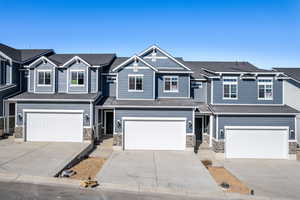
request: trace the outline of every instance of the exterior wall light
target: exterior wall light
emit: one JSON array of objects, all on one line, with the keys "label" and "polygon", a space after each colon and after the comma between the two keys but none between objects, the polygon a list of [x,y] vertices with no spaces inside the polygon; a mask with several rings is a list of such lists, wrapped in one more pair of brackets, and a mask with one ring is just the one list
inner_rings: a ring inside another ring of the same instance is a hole
[{"label": "exterior wall light", "polygon": [[86,114],[84,116],[87,122],[89,120],[89,116],[90,115]]},{"label": "exterior wall light", "polygon": [[193,126],[192,121],[188,121],[188,126],[189,128],[193,128],[192,126],[192,124]]},{"label": "exterior wall light", "polygon": [[294,130],[290,130],[289,135],[289,139],[291,140],[295,139],[295,134]]},{"label": "exterior wall light", "polygon": [[120,120],[117,120],[117,127],[120,128],[121,128],[122,124]]},{"label": "exterior wall light", "polygon": [[224,139],[224,130],[222,129],[220,129],[220,138],[223,139]]},{"label": "exterior wall light", "polygon": [[23,118],[23,117],[21,113],[18,113],[18,118],[21,122]]}]

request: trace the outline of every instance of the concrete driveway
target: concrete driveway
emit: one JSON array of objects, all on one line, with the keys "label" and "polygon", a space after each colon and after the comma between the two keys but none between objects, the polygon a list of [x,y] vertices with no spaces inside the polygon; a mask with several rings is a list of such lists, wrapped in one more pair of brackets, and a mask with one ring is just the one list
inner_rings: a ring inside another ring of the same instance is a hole
[{"label": "concrete driveway", "polygon": [[9,139],[0,140],[0,173],[10,173],[23,175],[44,176],[54,176],[58,172],[74,158],[85,149],[88,147],[89,143],[60,143],[38,142],[29,142],[17,143]]},{"label": "concrete driveway", "polygon": [[224,161],[224,165],[228,170],[254,190],[255,195],[262,196],[272,197],[280,199],[286,198],[295,199],[300,199],[300,161],[282,160],[270,160],[236,159],[232,159]]},{"label": "concrete driveway", "polygon": [[193,152],[167,151],[117,151],[119,152],[114,152],[98,174],[97,178],[101,185],[105,187],[116,188],[135,191],[148,192],[163,192],[175,194],[197,194],[213,196],[214,195],[221,195],[221,191],[206,169],[195,155]]}]

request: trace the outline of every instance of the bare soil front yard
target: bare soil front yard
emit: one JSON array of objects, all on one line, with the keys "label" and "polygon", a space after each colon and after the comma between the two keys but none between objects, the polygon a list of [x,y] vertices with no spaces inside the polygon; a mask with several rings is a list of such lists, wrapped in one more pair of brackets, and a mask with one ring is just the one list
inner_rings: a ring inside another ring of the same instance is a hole
[{"label": "bare soil front yard", "polygon": [[70,177],[71,179],[84,180],[91,178],[92,180],[96,178],[96,174],[100,171],[106,160],[105,158],[97,157],[88,157],[80,162],[76,165],[70,169],[76,172],[76,174]]},{"label": "bare soil front yard", "polygon": [[250,194],[251,192],[251,190],[242,182],[232,174],[226,169],[223,167],[215,167],[210,165],[212,164],[210,161],[206,160],[201,162],[206,166],[211,175],[220,187],[223,184],[228,184],[229,186],[229,188],[227,189],[223,189],[227,192],[230,192],[244,194]]}]

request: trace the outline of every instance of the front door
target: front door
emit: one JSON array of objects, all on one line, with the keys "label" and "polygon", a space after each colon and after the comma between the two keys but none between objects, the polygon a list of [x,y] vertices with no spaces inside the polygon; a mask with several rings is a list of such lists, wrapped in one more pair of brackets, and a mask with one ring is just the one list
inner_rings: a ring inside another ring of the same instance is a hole
[{"label": "front door", "polygon": [[106,112],[106,116],[104,117],[106,117],[105,124],[105,132],[106,130],[105,134],[108,135],[113,134],[113,112]]},{"label": "front door", "polygon": [[201,142],[202,140],[202,129],[203,119],[202,117],[200,118],[195,118],[195,127],[196,141],[197,141]]}]

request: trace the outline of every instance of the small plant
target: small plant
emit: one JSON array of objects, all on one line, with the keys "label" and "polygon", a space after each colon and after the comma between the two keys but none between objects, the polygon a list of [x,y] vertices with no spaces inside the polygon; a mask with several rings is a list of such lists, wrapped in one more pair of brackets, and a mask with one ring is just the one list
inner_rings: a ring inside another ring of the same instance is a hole
[{"label": "small plant", "polygon": [[219,185],[224,189],[229,189],[230,187],[230,185],[228,183],[224,182],[223,182]]}]

